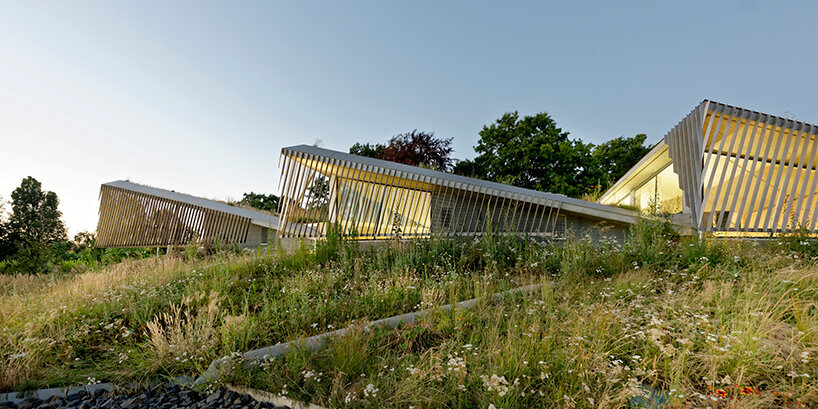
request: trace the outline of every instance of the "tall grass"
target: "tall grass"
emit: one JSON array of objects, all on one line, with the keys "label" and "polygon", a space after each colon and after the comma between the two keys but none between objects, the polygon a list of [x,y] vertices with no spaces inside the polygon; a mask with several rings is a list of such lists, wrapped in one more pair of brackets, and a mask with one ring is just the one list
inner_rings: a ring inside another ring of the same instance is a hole
[{"label": "tall grass", "polygon": [[[438,240],[398,243],[361,253],[337,234],[331,234],[327,241],[317,243],[315,249],[301,248],[293,254],[220,252],[211,255],[201,254],[194,248],[161,257],[123,263],[101,271],[49,277],[16,276],[0,283],[0,361],[4,361],[1,390],[83,383],[91,376],[97,380],[136,381],[159,375],[195,374],[216,357],[319,333],[365,321],[462,300],[528,283],[536,278],[532,272],[510,268],[522,259],[519,254],[510,257],[496,247],[507,246],[506,240],[489,246],[479,240],[458,241]],[[537,245],[523,241],[515,247],[521,249]]]},{"label": "tall grass", "polygon": [[[818,405],[818,366],[814,357],[818,349],[818,308],[815,301],[818,269],[795,250],[747,243],[678,238],[657,222],[637,226],[622,248],[613,243],[592,244],[584,238],[574,238],[560,247],[524,245],[526,256],[495,270],[553,281],[535,296],[509,298],[497,303],[482,303],[472,310],[440,313],[403,327],[370,332],[354,331],[316,352],[297,350],[259,370],[247,372],[240,368],[230,375],[230,382],[243,384],[330,407],[437,408],[622,407],[647,401],[650,392],[658,394],[668,407],[809,407]],[[504,256],[482,261],[486,269],[505,260]],[[460,253],[459,261],[466,260],[471,248]]]},{"label": "tall grass", "polygon": [[[297,351],[259,373],[235,373],[234,381],[334,407],[554,407],[620,407],[649,387],[664,391],[676,406],[760,407],[814,402],[818,316],[815,300],[816,268],[808,254],[809,236],[768,246],[677,237],[660,219],[637,224],[624,244],[609,241],[595,242],[581,235],[557,246],[516,235],[490,233],[483,237],[397,241],[363,252],[331,231],[327,240],[288,254],[225,251],[208,255],[190,251],[115,265],[102,271],[46,277],[30,276],[0,277],[0,390],[75,384],[89,380],[137,381],[152,377],[199,373],[213,358],[345,327],[359,327],[362,322],[478,297],[530,283],[551,283],[534,297],[515,297],[496,304],[484,303],[473,310],[441,313],[396,330],[353,331],[319,352]],[[747,396],[733,385],[752,388]]]}]

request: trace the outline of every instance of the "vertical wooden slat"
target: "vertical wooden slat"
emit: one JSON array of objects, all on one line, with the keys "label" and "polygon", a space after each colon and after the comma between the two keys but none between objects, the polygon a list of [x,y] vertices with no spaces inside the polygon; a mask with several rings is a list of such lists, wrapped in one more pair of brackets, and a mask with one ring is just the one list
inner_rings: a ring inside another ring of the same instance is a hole
[{"label": "vertical wooden slat", "polygon": [[[423,198],[424,194],[422,190],[418,189],[413,191],[412,195],[409,201],[406,215],[407,219],[407,234],[410,236],[416,236],[421,233],[420,228],[420,223],[415,221],[420,211],[420,208],[423,204]],[[417,179],[418,185],[422,179],[422,177]]]},{"label": "vertical wooden slat", "polygon": [[287,205],[288,199],[287,192],[291,185],[291,170],[294,161],[290,156],[290,152],[284,155],[284,164],[285,168],[283,171],[279,201],[277,208],[279,215],[279,237],[290,237],[286,226],[289,222],[288,219],[290,216],[287,211]]},{"label": "vertical wooden slat", "polygon": [[[704,187],[703,199],[705,208],[710,207],[709,218],[702,218],[700,226],[706,231],[713,231],[712,218],[716,203],[712,201],[710,195],[715,175],[719,170],[719,164],[722,156],[717,153],[723,151],[724,145],[727,138],[735,109],[732,107],[727,107],[727,109],[722,111],[718,127],[712,138],[706,161],[705,169],[708,174],[708,180]],[[721,136],[718,148],[716,147],[719,136]]]},{"label": "vertical wooden slat", "polygon": [[[326,220],[323,222],[324,227],[323,231],[325,232],[329,226],[329,198],[330,196],[329,189],[331,165],[327,158],[321,158],[319,172],[319,176],[322,181],[321,187],[318,192],[318,196],[321,200],[318,207],[315,210],[314,218],[321,220],[323,213],[322,206],[326,206]],[[317,223],[318,228],[311,231],[309,237],[313,238],[322,235],[322,230],[320,227],[322,223]],[[325,196],[327,198],[325,202],[324,201]]]},{"label": "vertical wooden slat", "polygon": [[286,190],[284,193],[286,200],[284,212],[287,216],[285,218],[285,227],[288,237],[296,237],[293,230],[294,223],[297,222],[293,218],[293,208],[297,208],[297,203],[294,202],[299,187],[300,179],[304,169],[304,165],[302,165],[298,159],[304,158],[299,152],[293,152],[291,159],[292,163],[289,176],[287,177]]},{"label": "vertical wooden slat", "polygon": [[729,204],[729,216],[727,223],[730,230],[739,231],[744,228],[742,220],[744,216],[736,213],[736,207],[738,203],[744,201],[740,193],[748,182],[752,182],[752,178],[748,176],[748,166],[751,155],[749,151],[754,144],[757,126],[760,115],[753,111],[748,114],[743,133],[738,148],[739,152],[743,149],[749,150],[742,155],[737,155],[734,166],[727,189],[727,195],[732,195]]},{"label": "vertical wooden slat", "polygon": [[[725,186],[725,178],[729,171],[731,175],[727,185],[732,185],[733,181],[739,161],[738,155],[731,161],[731,156],[733,151],[739,138],[739,133],[743,127],[742,138],[742,144],[744,141],[744,135],[746,135],[746,129],[749,124],[748,111],[744,110],[740,110],[738,115],[734,115],[736,122],[734,131],[729,145],[726,151],[720,151],[718,154],[724,156],[725,165],[719,177],[714,197],[714,204],[712,218],[716,226],[716,230],[722,230],[725,213],[729,205],[728,203],[731,191],[730,186]],[[745,121],[744,127],[741,121]]]},{"label": "vertical wooden slat", "polygon": [[804,227],[814,229],[814,226],[805,225],[807,224],[809,204],[805,210],[804,205],[806,203],[812,204],[812,200],[807,200],[806,195],[808,191],[810,196],[815,196],[814,190],[807,190],[809,184],[812,177],[815,172],[812,169],[818,165],[818,141],[814,140],[815,126],[811,124],[805,136],[810,149],[805,163],[803,180],[801,183],[801,189],[799,193],[799,199],[796,210],[800,222]]},{"label": "vertical wooden slat", "polygon": [[[741,231],[745,232],[749,232],[753,227],[751,220],[753,206],[756,202],[755,197],[750,195],[751,189],[756,192],[761,183],[761,178],[756,176],[756,173],[764,147],[768,143],[768,139],[765,137],[769,116],[765,114],[760,114],[755,125],[753,132],[758,138],[752,157],[750,168],[745,176],[747,179],[743,190],[739,195],[740,204],[738,213],[744,220]],[[763,160],[760,167],[763,169]]]},{"label": "vertical wooden slat", "polygon": [[[352,195],[351,188],[347,178],[350,173],[350,170],[347,162],[343,160],[339,160],[340,171],[338,177],[338,184],[339,188],[338,197],[339,202],[338,215],[338,226],[340,230],[340,234],[344,237],[348,237],[348,233],[346,230],[347,220],[349,217],[350,200]],[[346,189],[344,189],[344,184],[346,184]]]},{"label": "vertical wooden slat", "polygon": [[[779,157],[781,152],[787,150],[788,144],[783,150],[779,140],[776,128],[782,127],[784,124],[780,118],[776,118],[770,131],[770,136],[771,144],[775,145],[773,156],[764,156],[770,160],[769,170],[764,173],[765,177],[761,179],[767,181],[764,186],[762,195],[757,203],[761,206],[757,207],[758,212],[754,223],[757,229],[763,226],[764,220],[761,219],[763,212],[765,219],[769,218],[771,210],[769,207],[768,196],[771,186],[769,182],[774,177],[776,172],[775,167],[775,162]],[[762,212],[765,205],[767,210]]]},{"label": "vertical wooden slat", "polygon": [[763,136],[765,141],[763,153],[758,157],[760,161],[760,168],[758,171],[757,181],[754,186],[752,195],[747,198],[753,201],[747,206],[752,215],[754,211],[757,215],[753,217],[748,217],[748,224],[750,231],[757,231],[759,219],[761,214],[761,208],[764,204],[759,196],[759,192],[767,179],[764,159],[770,157],[770,152],[773,148],[774,143],[775,121],[774,117],[769,117],[769,121],[764,123]]},{"label": "vertical wooden slat", "polygon": [[[782,220],[782,213],[788,213],[786,209],[791,207],[791,204],[795,198],[791,193],[793,192],[791,179],[796,162],[799,162],[797,154],[801,150],[805,150],[801,135],[803,128],[803,122],[797,122],[787,129],[793,142],[789,157],[784,153],[781,163],[781,171],[779,177],[781,183],[779,192],[775,198],[775,208],[773,214],[773,218],[770,225],[764,228],[784,231],[788,230],[788,214]],[[789,203],[785,208],[785,202]]]},{"label": "vertical wooden slat", "polygon": [[[317,166],[315,170],[310,166],[305,164],[307,171],[304,181],[304,186],[299,196],[298,202],[302,204],[304,220],[299,227],[297,234],[298,237],[304,237],[307,231],[311,229],[309,221],[311,217],[308,206],[309,189],[312,187],[316,178],[316,174],[318,173]],[[307,153],[306,158],[307,163],[312,163],[317,162],[318,158],[313,155]],[[307,203],[305,203],[305,199],[307,199]]]}]

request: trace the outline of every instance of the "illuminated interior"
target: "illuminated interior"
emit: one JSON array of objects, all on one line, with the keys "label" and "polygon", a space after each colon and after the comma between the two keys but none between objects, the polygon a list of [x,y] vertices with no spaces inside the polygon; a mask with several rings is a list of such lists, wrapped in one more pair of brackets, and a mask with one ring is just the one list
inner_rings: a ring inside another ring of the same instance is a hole
[{"label": "illuminated interior", "polygon": [[345,231],[350,231],[353,235],[361,238],[370,237],[374,239],[398,236],[424,236],[430,233],[431,222],[430,217],[431,193],[427,191],[409,189],[347,179],[343,179],[339,181],[338,214],[337,220]]},{"label": "illuminated interior", "polygon": [[[751,237],[760,233],[775,234],[805,227],[814,231],[818,220],[818,179],[816,175],[818,152],[814,125],[807,124],[709,101],[705,101],[682,121],[644,158],[601,197],[600,203],[634,207],[641,210],[669,214],[686,214],[693,217],[693,229]],[[682,181],[696,182],[685,192]]]}]

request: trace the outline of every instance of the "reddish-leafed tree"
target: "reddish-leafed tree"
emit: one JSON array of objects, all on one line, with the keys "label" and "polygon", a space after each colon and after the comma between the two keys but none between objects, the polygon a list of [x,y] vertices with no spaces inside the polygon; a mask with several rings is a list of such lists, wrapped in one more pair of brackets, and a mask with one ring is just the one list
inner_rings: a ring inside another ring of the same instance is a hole
[{"label": "reddish-leafed tree", "polygon": [[426,132],[414,130],[410,132],[396,135],[390,139],[388,144],[379,155],[379,159],[382,159],[414,166],[424,166],[433,169],[443,171],[449,171],[452,167],[453,161],[450,156],[453,149],[451,146],[452,138],[444,139],[436,138],[433,132]]}]

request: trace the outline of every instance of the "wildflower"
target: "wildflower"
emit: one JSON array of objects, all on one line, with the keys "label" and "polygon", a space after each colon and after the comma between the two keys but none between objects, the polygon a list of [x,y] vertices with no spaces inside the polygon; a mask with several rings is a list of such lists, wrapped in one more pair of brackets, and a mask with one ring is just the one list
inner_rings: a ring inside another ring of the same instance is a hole
[{"label": "wildflower", "polygon": [[491,377],[485,375],[481,376],[484,386],[490,391],[496,391],[500,397],[504,396],[508,391],[508,382],[504,376],[497,376],[496,374],[492,374]]},{"label": "wildflower", "polygon": [[365,387],[364,392],[365,397],[377,397],[377,393],[379,390],[379,388],[375,388],[373,384],[370,383]]},{"label": "wildflower", "polygon": [[449,359],[447,363],[447,371],[460,372],[461,370],[465,372],[466,368],[466,364],[465,360],[461,357],[448,355]]},{"label": "wildflower", "polygon": [[722,398],[726,398],[727,397],[727,393],[725,390],[721,389],[717,389],[714,393],[718,396]]},{"label": "wildflower", "polygon": [[755,391],[752,387],[746,386],[741,388],[740,393],[743,395],[750,395],[755,393]]}]

